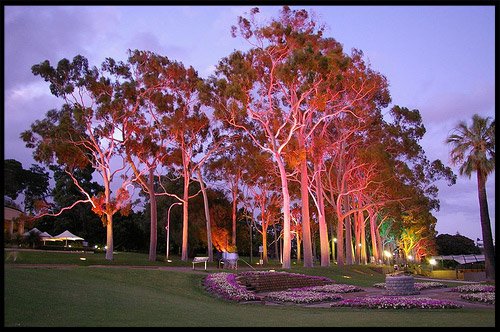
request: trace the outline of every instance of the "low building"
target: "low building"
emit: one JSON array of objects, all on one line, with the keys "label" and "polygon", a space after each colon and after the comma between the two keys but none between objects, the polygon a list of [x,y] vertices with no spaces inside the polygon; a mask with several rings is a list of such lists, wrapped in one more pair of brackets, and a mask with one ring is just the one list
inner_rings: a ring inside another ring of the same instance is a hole
[{"label": "low building", "polygon": [[15,238],[16,234],[20,234],[24,233],[24,221],[19,218],[23,213],[20,209],[12,206],[6,206],[4,203],[4,233],[8,232],[10,234],[11,238]]}]

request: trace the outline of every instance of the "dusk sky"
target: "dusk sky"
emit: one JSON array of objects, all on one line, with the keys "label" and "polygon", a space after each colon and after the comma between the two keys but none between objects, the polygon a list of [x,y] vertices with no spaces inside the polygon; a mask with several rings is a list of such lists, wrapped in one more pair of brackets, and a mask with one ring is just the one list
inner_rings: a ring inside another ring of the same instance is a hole
[{"label": "dusk sky", "polygon": [[[88,58],[90,64],[98,66],[109,56],[117,60],[126,60],[128,49],[149,50],[195,68],[202,77],[206,78],[211,74],[218,61],[236,49],[245,50],[250,47],[243,39],[231,37],[230,27],[237,23],[237,17],[249,11],[253,6],[44,6],[4,6],[5,45],[4,82],[4,159],[17,159],[27,170],[34,162],[31,150],[26,148],[19,136],[36,120],[43,119],[47,111],[60,105],[61,101],[50,94],[48,83],[31,73],[31,66],[48,59],[54,67],[61,58],[72,59],[78,53]],[[388,78],[392,102],[385,112],[395,105],[420,110],[427,133],[421,142],[429,160],[439,159],[450,167],[449,148],[444,141],[459,121],[470,122],[473,114],[495,118],[495,6],[327,6],[295,7],[291,9],[304,9],[315,13],[319,21],[327,24],[326,36],[334,38],[343,45],[347,54],[354,48],[362,50],[373,68]],[[458,167],[451,167],[458,176],[457,183],[450,187],[443,181],[438,182],[441,207],[439,212],[433,212],[437,219],[436,230],[441,234],[461,234],[474,240],[482,239],[479,214],[476,173],[470,179],[458,175]],[[493,234],[495,239],[495,172],[487,180],[488,203]],[[277,17],[280,6],[260,6],[261,17]]]}]

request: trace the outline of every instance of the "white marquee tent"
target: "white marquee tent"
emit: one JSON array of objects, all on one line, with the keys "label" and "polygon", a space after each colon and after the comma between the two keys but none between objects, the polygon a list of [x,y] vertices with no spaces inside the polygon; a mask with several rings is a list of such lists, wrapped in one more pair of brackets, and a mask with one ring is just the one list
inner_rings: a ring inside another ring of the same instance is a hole
[{"label": "white marquee tent", "polygon": [[31,230],[26,232],[21,235],[24,236],[29,236],[29,234],[34,233],[38,234],[39,238],[44,241],[44,245],[46,240],[52,238],[52,237],[53,236],[46,232],[42,232],[38,229],[36,227],[32,229]]},{"label": "white marquee tent", "polygon": [[60,234],[50,238],[44,239],[47,241],[66,241],[66,245],[67,247],[67,242],[68,240],[73,241],[83,241],[84,239],[80,237],[73,234],[67,230]]}]

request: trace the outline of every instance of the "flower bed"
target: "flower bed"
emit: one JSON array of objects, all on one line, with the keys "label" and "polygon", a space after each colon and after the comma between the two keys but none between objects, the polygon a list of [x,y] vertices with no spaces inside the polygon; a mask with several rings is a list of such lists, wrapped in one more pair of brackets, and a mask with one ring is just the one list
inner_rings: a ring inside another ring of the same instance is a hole
[{"label": "flower bed", "polygon": [[290,289],[289,291],[311,291],[316,292],[335,293],[339,293],[358,292],[363,291],[363,289],[359,287],[350,285],[342,284],[332,284],[330,285],[318,286],[299,288]]},{"label": "flower bed", "polygon": [[495,304],[495,293],[493,292],[477,292],[475,293],[470,293],[460,294],[460,297],[464,299],[469,301],[482,302],[490,304]]},{"label": "flower bed", "polygon": [[470,285],[466,285],[454,287],[449,290],[455,292],[468,293],[489,292],[495,292],[495,286],[481,285],[477,284],[474,284]]},{"label": "flower bed", "polygon": [[[447,287],[445,284],[437,282],[427,282],[419,283],[415,282],[414,284],[414,288],[419,291],[425,289],[438,288],[442,288]],[[373,287],[385,289],[386,288],[386,284],[384,283],[375,283],[377,284],[373,284]]]},{"label": "flower bed", "polygon": [[418,298],[398,296],[380,297],[376,298],[372,297],[358,298],[346,299],[336,303],[331,304],[331,307],[350,307],[374,309],[448,309],[453,309],[462,308],[462,306],[452,301],[441,300],[437,300],[429,298]]},{"label": "flower bed", "polygon": [[230,300],[243,301],[260,300],[261,298],[252,293],[248,291],[243,287],[238,284],[235,280],[236,274],[223,272],[210,274],[206,278],[204,284],[205,289],[214,295],[220,297]]},{"label": "flower bed", "polygon": [[309,303],[313,303],[325,301],[332,301],[341,300],[342,296],[332,293],[312,291],[302,290],[286,290],[288,291],[271,292],[266,295],[266,298],[276,301],[283,302],[291,302],[299,304]]}]

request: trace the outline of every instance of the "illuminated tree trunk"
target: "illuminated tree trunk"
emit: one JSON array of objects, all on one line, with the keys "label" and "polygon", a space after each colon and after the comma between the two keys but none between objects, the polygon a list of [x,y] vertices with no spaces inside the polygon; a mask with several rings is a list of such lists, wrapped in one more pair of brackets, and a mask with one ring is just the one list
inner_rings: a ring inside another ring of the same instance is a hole
[{"label": "illuminated tree trunk", "polygon": [[182,149],[184,169],[183,173],[184,177],[184,181],[183,204],[183,215],[182,248],[182,252],[181,257],[182,261],[188,261],[188,210],[189,190],[190,174],[188,168],[188,161],[185,160],[186,156],[184,150],[185,152],[184,145]]},{"label": "illuminated tree trunk", "polygon": [[298,233],[297,234],[296,238],[297,240],[297,263],[299,264],[301,261],[301,250],[302,240],[301,242],[300,237]]},{"label": "illuminated tree trunk", "polygon": [[[307,162],[307,158],[302,158],[300,166],[300,184],[302,207],[302,240],[304,252],[304,267],[312,267],[313,263],[311,243],[311,230],[310,223],[309,200],[308,185]],[[299,134],[299,149],[304,149],[305,146],[304,141],[303,134]]]},{"label": "illuminated tree trunk", "polygon": [[277,160],[280,173],[281,182],[283,199],[283,257],[282,268],[287,269],[291,269],[291,247],[290,224],[290,199],[286,172],[284,164],[280,156],[275,156]]},{"label": "illuminated tree trunk", "polygon": [[113,260],[113,224],[112,215],[110,214],[106,214],[107,221],[106,228],[107,228],[106,232],[107,234],[106,239],[106,244],[107,246],[105,258],[107,260]]},{"label": "illuminated tree trunk", "polygon": [[337,204],[337,214],[338,218],[337,229],[337,265],[342,266],[345,264],[344,259],[344,231],[343,226],[344,222],[344,218],[342,217],[341,204]]},{"label": "illuminated tree trunk", "polygon": [[236,246],[236,219],[237,199],[237,189],[238,191],[237,185],[232,187],[232,200],[233,198],[232,205],[232,245],[235,246]]},{"label": "illuminated tree trunk", "polygon": [[213,260],[213,247],[212,243],[211,226],[211,222],[209,210],[208,199],[207,195],[206,188],[203,182],[201,172],[201,168],[200,166],[197,170],[198,176],[199,181],[204,203],[204,208],[206,221],[207,237],[207,248],[209,260],[211,263]]},{"label": "illuminated tree trunk", "polygon": [[263,262],[267,264],[268,262],[268,258],[267,239],[267,232],[268,226],[267,228],[268,223],[264,218],[264,209],[262,209],[262,230],[261,234],[262,236],[263,256]]},{"label": "illuminated tree trunk", "polygon": [[[377,226],[375,229],[375,233],[377,241],[377,246],[379,254],[379,258],[383,265],[385,258],[384,247],[383,242],[381,238],[379,230]],[[379,263],[378,261],[377,263]]]},{"label": "illuminated tree trunk", "polygon": [[[354,262],[353,261],[353,249],[352,232],[351,215],[347,215],[345,219],[346,239],[346,244],[345,242],[346,250],[346,264],[351,266]],[[345,211],[347,211],[349,206],[348,197],[346,196],[344,200],[346,207]]]},{"label": "illuminated tree trunk", "polygon": [[378,241],[379,243],[377,236],[375,232],[376,228],[376,215],[374,214],[372,209],[369,209],[368,214],[369,212],[370,226],[370,232],[372,248],[373,255],[375,260],[376,264],[379,264],[379,260],[381,259],[380,254],[378,247]]},{"label": "illuminated tree trunk", "polygon": [[319,230],[320,242],[321,264],[322,267],[330,267],[330,258],[329,249],[328,234],[325,216],[324,209],[324,205],[323,192],[320,175],[319,168],[315,163],[315,176],[316,188],[317,206],[318,214]]},{"label": "illuminated tree trunk", "polygon": [[361,250],[361,255],[360,260],[361,258],[361,264],[367,264],[367,253],[365,227],[365,220],[363,214],[363,212],[359,212],[361,213],[361,245],[360,252]]},{"label": "illuminated tree trunk", "polygon": [[361,252],[359,244],[361,243],[361,221],[360,214],[361,213],[357,212],[353,214],[354,220],[354,234],[355,244],[354,248],[355,258],[355,264],[360,264],[361,262]]}]

